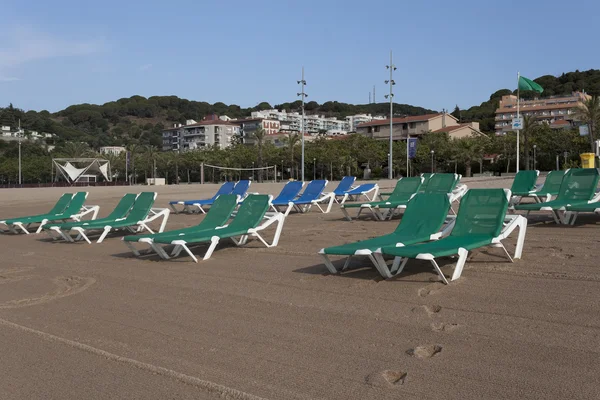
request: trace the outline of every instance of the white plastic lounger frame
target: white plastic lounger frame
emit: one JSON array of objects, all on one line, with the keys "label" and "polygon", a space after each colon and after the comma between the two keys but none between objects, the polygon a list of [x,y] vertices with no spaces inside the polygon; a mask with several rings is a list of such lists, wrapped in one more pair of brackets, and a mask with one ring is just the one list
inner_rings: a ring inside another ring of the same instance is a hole
[{"label": "white plastic lounger frame", "polygon": [[[339,204],[344,204],[347,200],[354,201],[358,201],[361,196],[365,197],[367,201],[374,201],[378,197],[379,191],[379,187],[377,183],[373,187],[368,190],[362,191],[358,194],[351,195],[348,193],[357,188],[361,186],[360,185],[345,193],[341,201],[339,201]],[[373,193],[369,195],[372,191]],[[336,202],[338,202],[337,200],[336,198]]]},{"label": "white plastic lounger frame", "polygon": [[[576,219],[579,213],[574,211],[567,211],[565,206],[555,209],[551,207],[542,207],[538,210],[534,211],[550,211],[552,216],[554,220],[557,224],[563,224],[567,225],[569,224],[574,225]],[[596,195],[592,199],[587,202],[588,204],[598,202],[600,201],[600,193],[596,193]],[[532,210],[528,210],[525,216],[527,218]],[[599,208],[593,211],[598,212]]]},{"label": "white plastic lounger frame", "polygon": [[[493,238],[492,242],[489,246],[502,248],[505,254],[512,264],[513,259],[521,259],[527,227],[527,219],[520,215],[511,215],[507,214],[505,217],[504,226],[499,236]],[[451,281],[457,280],[461,276],[469,251],[463,248],[458,248],[458,259],[452,276]],[[512,258],[501,241],[510,235],[518,226],[519,232],[515,252]],[[447,279],[444,275],[432,254],[428,253],[425,253],[416,255],[415,259],[429,260],[445,285],[449,283]],[[409,258],[402,259],[399,257],[395,257],[391,270],[397,269],[394,276],[402,272]],[[507,195],[507,200],[510,201],[511,191],[508,189],[503,189]],[[375,253],[381,255],[380,249]],[[392,277],[383,275],[386,278]]]},{"label": "white plastic lounger frame", "polygon": [[[361,214],[363,210],[369,210],[373,216],[375,220],[379,220],[383,221],[386,219],[391,219],[395,213],[396,210],[405,209],[409,202],[399,205],[393,208],[384,208],[382,212],[378,206],[372,207],[370,203],[365,203],[360,206],[357,214],[355,218],[358,218]],[[345,217],[348,221],[352,220],[346,208],[342,207],[341,209]],[[409,198],[411,199],[418,193],[415,193]],[[387,204],[391,204],[391,202],[386,202]]]},{"label": "white plastic lounger frame", "polygon": [[[157,232],[160,233],[164,231],[170,214],[170,208],[151,208],[147,218],[141,221],[138,221],[130,226],[116,228],[126,230],[132,233],[138,233],[145,230],[152,234],[155,233],[148,225],[150,223],[162,217],[162,220],[160,226]],[[88,236],[87,231],[97,231],[102,230],[102,232],[96,243],[102,243],[103,241],[113,228],[113,227],[107,224],[104,228],[97,228],[87,229],[84,227],[75,227],[68,231],[63,231],[58,228],[60,227],[52,227],[51,230],[53,230],[57,233],[64,239],[69,242],[74,242],[83,239],[89,244],[92,243]],[[70,235],[70,231],[75,231],[78,235],[74,238]],[[116,222],[121,221],[126,219],[126,217],[115,220]]]},{"label": "white plastic lounger frame", "polygon": [[[329,213],[332,207],[334,200],[335,196],[324,195],[320,198],[313,200],[309,203],[305,204],[297,204],[292,201],[289,202],[286,209],[284,214],[286,218],[292,210],[295,209],[300,213],[305,213],[309,212],[313,205],[317,206],[322,213]],[[325,210],[318,204],[326,201],[328,201],[328,205]],[[278,206],[271,207],[279,212]],[[325,187],[328,183],[328,180],[325,180]]]},{"label": "white plastic lounger frame", "polygon": [[[78,214],[72,215],[69,218],[61,220],[66,222],[70,219],[77,222],[81,221],[83,217],[92,213],[91,220],[95,220],[99,211],[100,207],[97,205],[83,205]],[[2,232],[18,233],[18,228],[26,234],[32,233],[28,230],[33,223],[24,224],[20,222],[15,222],[11,225],[6,225],[4,221],[0,221],[0,224],[5,224],[8,228],[6,231],[0,230]],[[43,219],[39,224],[38,228],[34,233],[39,234],[43,229],[43,227],[50,221],[47,219]]]},{"label": "white plastic lounger frame", "polygon": [[[246,244],[250,236],[255,237],[268,248],[276,247],[279,241],[285,220],[285,215],[279,212],[273,215],[265,216],[266,221],[258,227],[249,230],[237,240],[233,237],[227,238],[232,240],[238,247]],[[185,239],[177,239],[170,243],[175,246],[169,256],[163,248],[153,243],[147,242],[158,255],[165,259],[179,256],[183,250],[198,264],[198,258],[192,253],[190,249],[195,243],[188,244]],[[218,236],[212,236],[210,244],[202,260],[209,259],[222,238]],[[278,223],[274,234],[273,241],[270,243],[259,233],[275,223]],[[197,243],[198,246],[204,243]],[[221,229],[225,227],[216,228]]]},{"label": "white plastic lounger frame", "polygon": [[[325,249],[321,249],[318,253],[322,258],[325,265],[331,274],[336,274],[345,271],[349,265],[352,257],[357,256],[365,256],[369,258],[380,274],[386,278],[395,277],[394,268],[390,269],[387,265],[385,260],[382,255],[383,254],[373,252],[368,249],[359,249],[352,255],[347,257],[346,261],[341,269],[337,269],[333,264],[329,258],[329,255],[324,252]],[[445,224],[440,232],[433,234],[429,237],[430,241],[438,240],[449,235],[454,225],[456,216],[452,215],[448,215]],[[401,243],[396,243],[396,247],[405,246]]]}]

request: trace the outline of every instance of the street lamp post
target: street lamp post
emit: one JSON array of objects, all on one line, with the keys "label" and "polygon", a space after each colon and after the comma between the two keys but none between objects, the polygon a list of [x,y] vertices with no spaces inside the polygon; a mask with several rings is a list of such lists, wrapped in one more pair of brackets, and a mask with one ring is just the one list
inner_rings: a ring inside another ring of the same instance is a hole
[{"label": "street lamp post", "polygon": [[283,181],[284,177],[284,169],[283,160],[281,160],[281,181]]},{"label": "street lamp post", "polygon": [[313,180],[316,180],[316,158],[313,158]]},{"label": "street lamp post", "polygon": [[19,186],[23,185],[22,184],[22,168],[21,147],[22,141],[21,122],[19,118],[18,133],[17,131],[18,139],[18,174]]},{"label": "street lamp post", "polygon": [[252,165],[252,181],[254,181],[254,164],[255,164],[253,160]]},{"label": "street lamp post", "polygon": [[434,150],[431,150],[431,173],[434,173]]},{"label": "street lamp post", "polygon": [[305,171],[304,161],[305,151],[305,145],[304,134],[305,126],[304,128],[305,122],[305,98],[308,96],[305,92],[306,81],[304,77],[304,67],[302,67],[302,79],[296,82],[301,85],[301,92],[296,95],[301,97],[301,101],[302,117],[300,130],[301,138],[301,179],[304,183]]},{"label": "street lamp post", "polygon": [[534,144],[533,147],[533,168],[535,171],[536,167],[536,149],[537,145]]},{"label": "street lamp post", "polygon": [[[393,86],[395,83],[393,79],[393,71],[397,69],[393,63],[393,57],[391,49],[390,52],[390,61],[389,65],[386,65],[386,69],[388,69],[390,74],[389,80],[385,80],[385,84],[389,84],[389,94],[384,96],[390,100],[390,130],[389,143],[388,166],[388,179],[393,179],[392,151],[393,141]],[[408,164],[408,139],[407,141],[407,166]]]}]

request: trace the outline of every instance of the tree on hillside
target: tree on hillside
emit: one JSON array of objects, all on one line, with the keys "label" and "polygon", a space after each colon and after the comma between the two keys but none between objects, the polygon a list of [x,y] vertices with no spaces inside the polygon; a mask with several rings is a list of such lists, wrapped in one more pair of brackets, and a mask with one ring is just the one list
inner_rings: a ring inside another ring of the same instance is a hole
[{"label": "tree on hillside", "polygon": [[455,139],[452,144],[454,148],[455,159],[465,164],[465,177],[469,177],[472,176],[471,169],[471,164],[483,156],[484,147],[482,142],[483,138],[469,137]]},{"label": "tree on hillside", "polygon": [[61,146],[57,146],[52,153],[56,156],[67,158],[80,158],[91,157],[95,155],[95,154],[92,150],[87,143],[81,142],[66,142]]},{"label": "tree on hillside", "polygon": [[591,152],[594,152],[594,143],[597,136],[597,131],[600,126],[600,96],[593,96],[593,97],[585,101],[583,105],[579,107],[575,115],[575,117],[584,123],[588,126],[589,132],[588,139],[589,137],[590,148]]},{"label": "tree on hillside", "polygon": [[458,105],[456,105],[452,113],[450,114],[453,116],[460,121],[461,121],[461,111]]}]

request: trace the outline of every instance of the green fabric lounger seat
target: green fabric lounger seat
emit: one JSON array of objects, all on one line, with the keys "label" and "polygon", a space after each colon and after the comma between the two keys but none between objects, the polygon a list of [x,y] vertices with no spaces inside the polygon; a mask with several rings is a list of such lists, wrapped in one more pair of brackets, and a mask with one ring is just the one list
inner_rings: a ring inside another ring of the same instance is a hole
[{"label": "green fabric lounger seat", "polygon": [[359,210],[357,216],[360,216],[361,212],[366,209],[370,210],[375,219],[384,220],[386,216],[380,212],[380,208],[384,209],[399,208],[405,208],[411,198],[417,194],[424,178],[420,177],[413,177],[409,178],[401,178],[397,183],[393,192],[386,201],[381,201],[362,203],[345,203],[341,205],[342,212],[347,220],[352,220],[347,210],[351,208],[358,208]]},{"label": "green fabric lounger seat", "polygon": [[568,170],[553,170],[548,173],[542,186],[540,189],[529,193],[520,197],[524,198],[530,197],[534,199],[538,203],[552,200],[553,195],[555,197],[558,195],[562,181],[564,177]]},{"label": "green fabric lounger seat", "polygon": [[[423,173],[419,175],[421,176],[419,177],[425,178],[424,179],[421,186],[419,190],[420,192],[424,192],[428,184],[429,180],[434,174],[435,173]],[[390,197],[388,196],[392,195],[393,191],[391,192],[380,192],[379,195],[380,199],[383,200],[383,196]]]},{"label": "green fabric lounger seat", "polygon": [[151,250],[158,252],[155,248],[154,240],[165,241],[170,238],[174,241],[179,235],[186,234],[194,234],[206,231],[211,231],[218,227],[225,226],[228,220],[230,219],[233,212],[237,207],[240,197],[232,194],[219,196],[215,201],[200,223],[194,226],[175,230],[166,231],[159,233],[143,235],[132,235],[123,237],[124,242],[132,251],[136,256],[140,256],[139,252],[133,245],[133,243],[144,243],[149,245]]},{"label": "green fabric lounger seat", "polygon": [[469,251],[475,249],[486,246],[501,247],[512,263],[511,258],[502,242],[515,228],[519,227],[519,233],[514,258],[521,258],[527,224],[526,218],[519,215],[506,215],[511,194],[509,189],[471,189],[466,194],[461,202],[454,226],[449,236],[436,241],[399,247],[395,246],[382,247],[377,253],[396,257],[394,264],[400,263],[399,257],[402,261],[397,273],[401,272],[409,259],[421,259],[430,261],[444,283],[449,283],[435,260],[439,257],[458,255],[459,257],[451,281],[460,278]]},{"label": "green fabric lounger seat", "polygon": [[107,217],[85,221],[76,221],[57,224],[47,224],[44,228],[51,237],[55,239],[61,238],[71,242],[71,237],[67,234],[72,228],[79,227],[85,227],[91,224],[95,226],[102,224],[109,223],[126,216],[136,200],[137,194],[125,194],[111,213]]},{"label": "green fabric lounger seat", "polygon": [[556,198],[547,202],[539,203],[519,204],[515,206],[515,210],[527,211],[527,216],[532,211],[550,211],[556,223],[568,223],[566,211],[567,206],[576,206],[593,202],[598,199],[594,199],[599,178],[598,170],[594,168],[588,168],[584,169],[571,169],[565,174]]},{"label": "green fabric lounger seat", "polygon": [[539,170],[521,170],[516,174],[512,184],[511,189],[512,197],[510,202],[510,206],[515,206],[513,205],[518,204],[523,196],[527,196],[535,191],[536,184],[539,174]]},{"label": "green fabric lounger seat", "polygon": [[[375,258],[373,252],[382,247],[389,246],[407,245],[439,239],[444,234],[439,230],[448,218],[450,203],[447,194],[420,193],[415,196],[406,209],[400,223],[393,233],[369,239],[337,246],[321,249],[319,253],[323,259],[326,266],[331,273],[336,273],[340,272],[329,259],[329,255],[348,256],[342,270],[346,270],[353,256],[367,256],[373,264],[384,278],[390,278],[394,276],[398,265],[393,265],[391,271],[386,264],[382,257]],[[454,224],[450,223],[447,228]]]},{"label": "green fabric lounger seat", "polygon": [[574,225],[577,218],[580,213],[600,213],[600,202],[596,201],[596,202],[574,205],[567,205],[566,209],[565,218],[564,217],[565,222]]},{"label": "green fabric lounger seat", "polygon": [[16,228],[20,229],[27,234],[29,234],[28,229],[31,224],[39,224],[36,233],[40,233],[47,223],[57,221],[61,221],[65,222],[71,220],[79,221],[82,217],[91,213],[93,219],[98,214],[99,206],[85,206],[84,204],[89,192],[78,192],[74,194],[63,194],[52,210],[48,213],[44,214],[1,221],[0,222],[8,226],[10,232],[17,233]]},{"label": "green fabric lounger seat", "polygon": [[[67,241],[73,242],[80,239],[84,239],[87,243],[92,243],[88,237],[90,232],[98,231],[102,231],[96,243],[101,243],[112,230],[124,229],[133,232],[138,232],[144,230],[154,233],[148,224],[162,217],[162,221],[158,231],[162,232],[166,225],[170,210],[165,208],[164,209],[152,208],[156,198],[156,192],[142,192],[137,196],[133,205],[125,217],[112,220],[91,221],[85,224],[73,226],[59,232]],[[74,240],[69,234],[74,231],[78,234]]]},{"label": "green fabric lounger seat", "polygon": [[[250,236],[255,237],[267,247],[273,247],[277,246],[283,227],[285,216],[280,212],[266,216],[267,211],[271,205],[272,195],[249,195],[241,205],[232,221],[227,226],[199,232],[180,234],[176,237],[161,238],[160,240],[154,239],[154,243],[170,244],[176,245],[170,257],[162,248],[157,247],[159,255],[165,259],[178,256],[184,250],[196,263],[198,260],[191,250],[189,246],[210,243],[209,247],[204,255],[203,260],[209,259],[216,247],[222,239],[230,239],[237,245],[246,245]],[[272,244],[269,244],[259,233],[274,223],[278,223]],[[267,220],[261,224],[263,219]]]}]

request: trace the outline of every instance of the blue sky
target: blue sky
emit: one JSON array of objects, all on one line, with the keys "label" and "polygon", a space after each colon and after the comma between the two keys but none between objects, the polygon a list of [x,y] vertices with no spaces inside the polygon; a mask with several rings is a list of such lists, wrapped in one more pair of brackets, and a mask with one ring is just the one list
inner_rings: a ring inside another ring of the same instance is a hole
[{"label": "blue sky", "polygon": [[231,103],[250,108],[262,100],[274,104],[295,100],[302,64],[306,71],[308,100],[322,102],[332,100],[358,104],[368,102],[368,93],[375,84],[378,102],[384,101],[386,70],[390,49],[394,51],[396,70],[395,101],[435,109],[473,106],[487,100],[493,91],[515,86],[517,69],[527,78],[600,67],[597,20],[584,17],[600,15],[600,3],[593,0],[581,0],[571,5],[557,0],[506,1],[495,4],[482,0],[382,1],[281,1],[207,0],[158,2],[131,0],[92,2],[65,0],[32,0],[28,2],[3,0],[0,30],[0,106],[12,103],[19,108],[56,111],[77,103],[101,103],[135,95],[174,95],[192,100]]}]

